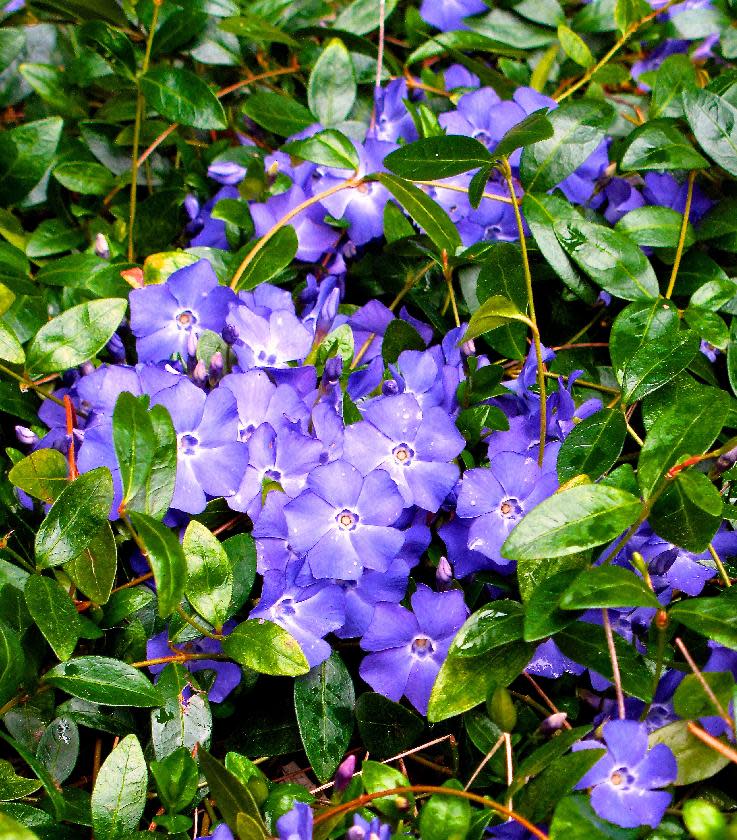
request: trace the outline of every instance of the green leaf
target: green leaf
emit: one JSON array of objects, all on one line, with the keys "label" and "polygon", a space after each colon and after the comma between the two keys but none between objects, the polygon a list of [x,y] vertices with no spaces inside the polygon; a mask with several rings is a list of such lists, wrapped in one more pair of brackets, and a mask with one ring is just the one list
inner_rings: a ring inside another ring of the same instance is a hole
[{"label": "green leaf", "polygon": [[[54,779],[32,752],[23,744],[0,731],[0,737],[14,749],[41,782],[50,801],[55,816],[58,822],[66,817],[66,803]],[[36,724],[37,718],[32,725]]]},{"label": "green leaf", "polygon": [[157,519],[163,518],[169,507],[174,493],[177,463],[177,438],[170,415],[163,405],[155,405],[148,413],[156,441],[156,445],[152,460],[152,466],[144,486],[141,490],[128,504],[129,509],[145,513]]},{"label": "green leaf", "polygon": [[565,482],[578,475],[585,475],[595,481],[612,467],[621,454],[626,436],[626,423],[622,412],[615,409],[605,409],[586,418],[576,425],[565,439],[560,449],[557,460],[557,468],[559,480]]},{"label": "green leaf", "polygon": [[295,48],[299,43],[284,31],[264,18],[254,14],[247,14],[224,18],[218,22],[218,27],[224,31],[250,41],[255,41],[266,44],[279,43]]},{"label": "green leaf", "polygon": [[622,35],[634,24],[638,21],[641,16],[641,5],[640,0],[616,0],[614,8],[614,18],[618,32]]},{"label": "green leaf", "polygon": [[494,159],[483,144],[473,138],[459,135],[443,135],[421,139],[402,146],[385,157],[384,164],[389,171],[404,178],[415,180],[439,180],[492,164]]},{"label": "green leaf", "polygon": [[4,72],[14,60],[22,51],[26,43],[25,34],[23,28],[4,27],[0,32],[0,72]]},{"label": "green leaf", "polygon": [[106,604],[110,597],[117,570],[117,546],[113,532],[109,523],[105,523],[87,547],[74,559],[66,563],[64,567],[65,571],[84,595],[94,603],[100,605]]},{"label": "green leaf", "polygon": [[730,649],[737,650],[737,610],[735,610],[735,598],[728,593],[724,593],[717,597],[707,597],[691,598],[677,603],[669,609],[669,616],[672,620],[677,621],[694,631]]},{"label": "green leaf", "polygon": [[614,110],[607,103],[590,100],[567,102],[549,113],[548,118],[553,127],[553,135],[548,139],[530,146],[523,151],[520,166],[520,176],[526,191],[544,193],[562,181],[583,163],[601,142],[614,117]]},{"label": "green leaf", "polygon": [[640,453],[637,472],[639,485],[645,498],[649,497],[660,480],[668,470],[689,456],[706,452],[715,440],[727,419],[729,408],[729,401],[726,394],[716,389],[700,388],[692,393],[680,393],[676,402],[667,406],[650,428]]},{"label": "green leaf", "polygon": [[[464,840],[468,833],[471,823],[472,810],[469,801],[459,797],[434,794],[424,805],[421,810],[419,823],[420,833],[423,840]],[[443,786],[458,790],[463,790],[462,784],[455,778],[444,782]]]},{"label": "green leaf", "polygon": [[39,789],[41,786],[41,782],[35,779],[23,777],[18,775],[10,762],[5,760],[0,760],[0,802],[6,802],[25,797]]},{"label": "green leaf", "polygon": [[91,358],[104,347],[120,324],[127,307],[127,300],[114,298],[90,301],[72,307],[42,326],[33,339],[27,353],[27,371],[32,374],[59,372],[74,367]]},{"label": "green leaf", "polygon": [[346,119],[350,113],[356,98],[357,90],[352,59],[344,43],[339,38],[332,38],[326,45],[315,64],[309,78],[307,90],[308,105],[311,112],[323,126],[330,128]]},{"label": "green leaf", "polygon": [[175,533],[151,516],[137,512],[131,512],[130,517],[133,526],[147,551],[147,558],[153,572],[157,593],[159,614],[163,617],[169,616],[180,605],[184,592],[187,569],[184,552]]},{"label": "green leaf", "polygon": [[185,591],[187,598],[198,613],[216,628],[220,629],[227,618],[233,592],[233,576],[232,567],[225,549],[218,539],[202,523],[192,520],[187,527],[183,541],[187,577]]},{"label": "green leaf", "polygon": [[146,803],[148,772],[143,752],[135,735],[127,735],[105,760],[99,771],[92,794],[91,803],[92,822],[96,840],[117,840],[124,837],[138,828]]},{"label": "green leaf", "polygon": [[290,225],[286,225],[278,230],[257,253],[247,266],[237,283],[236,290],[250,290],[261,284],[270,280],[291,264],[295,257],[298,247],[298,240],[294,228]]},{"label": "green leaf", "polygon": [[737,109],[724,98],[705,89],[695,87],[683,89],[682,100],[686,118],[701,148],[720,166],[732,175],[737,175]]},{"label": "green leaf", "polygon": [[199,774],[197,764],[187,747],[180,747],[165,758],[160,761],[151,762],[150,769],[155,781],[159,796],[167,811],[175,813],[184,809],[191,804],[197,793]]},{"label": "green leaf", "polygon": [[202,749],[198,752],[201,769],[207,780],[210,791],[216,800],[218,808],[224,819],[230,825],[236,825],[238,814],[245,814],[253,819],[264,837],[266,837],[266,828],[259,809],[249,789],[232,773],[228,770],[207,751]]},{"label": "green leaf", "polygon": [[0,135],[0,202],[4,206],[14,205],[22,199],[36,186],[52,163],[61,135],[63,124],[62,118],[51,117],[21,125]]},{"label": "green leaf", "polygon": [[534,646],[517,641],[494,649],[483,655],[472,657],[455,655],[447,657],[441,668],[432,690],[427,715],[428,720],[433,723],[447,719],[468,710],[485,701],[491,687],[506,686],[519,675],[530,659]]},{"label": "green leaf", "polygon": [[128,706],[143,708],[161,705],[162,698],[158,689],[138,670],[121,660],[99,656],[82,656],[58,665],[44,675],[44,681],[72,695],[91,702],[109,706]]},{"label": "green leaf", "polygon": [[626,140],[626,145],[621,157],[620,166],[623,171],[676,170],[702,169],[708,166],[708,161],[699,154],[671,120],[659,119],[649,121],[633,130]]},{"label": "green leaf", "polygon": [[546,819],[564,795],[568,793],[591,767],[592,767],[605,755],[603,745],[601,749],[588,749],[566,754],[555,759],[542,773],[527,784],[523,789],[521,795],[515,802],[515,807],[535,824]]},{"label": "green leaf", "polygon": [[151,69],[140,78],[141,89],[149,106],[160,114],[173,122],[200,129],[225,129],[228,123],[222,105],[210,88],[202,79],[185,69],[165,66],[159,66]]},{"label": "green leaf", "polygon": [[688,728],[688,721],[675,721],[650,733],[649,744],[651,748],[657,744],[662,743],[670,748],[677,760],[678,774],[675,782],[676,786],[693,784],[712,777],[729,763],[729,759],[725,757],[720,753],[702,742],[691,733]]},{"label": "green leaf", "polygon": [[332,778],[346,751],[353,731],[353,711],[355,703],[355,694],[350,674],[337,653],[333,652],[330,657],[304,675],[296,679],[294,685],[294,699],[296,716],[305,752],[312,768],[319,781],[324,782]]},{"label": "green leaf", "polygon": [[128,392],[121,392],[115,404],[112,421],[112,433],[115,451],[120,470],[123,492],[121,507],[125,507],[129,501],[139,493],[145,485],[151,469],[156,445],[156,440],[147,409],[148,397],[139,398]]},{"label": "green leaf", "polygon": [[244,114],[262,127],[280,136],[290,136],[303,130],[314,124],[315,119],[311,112],[300,103],[288,96],[268,91],[259,91],[249,96],[243,106]]},{"label": "green leaf", "polygon": [[57,449],[46,448],[36,450],[13,466],[8,475],[9,480],[17,487],[30,495],[47,503],[52,504],[68,483],[68,465],[65,457]]},{"label": "green leaf", "polygon": [[28,576],[24,590],[25,601],[31,616],[58,658],[63,661],[69,660],[75,648],[81,631],[79,615],[69,595],[56,579],[37,574]]},{"label": "green leaf", "polygon": [[106,467],[99,467],[68,483],[59,495],[38,530],[35,541],[36,558],[40,568],[56,566],[76,558],[91,542],[108,519],[113,498],[113,485],[111,473]]},{"label": "green leaf", "polygon": [[[377,793],[384,790],[389,790],[396,787],[408,786],[409,782],[405,776],[397,770],[384,764],[373,761],[364,761],[362,765],[362,780],[364,788],[367,793]],[[396,818],[400,816],[395,797],[386,798],[379,798],[372,801],[372,805],[383,814]],[[411,809],[414,805],[414,795],[410,792],[403,795]]]},{"label": "green leaf", "polygon": [[404,751],[412,746],[424,729],[424,721],[416,714],[406,707],[374,692],[364,692],[359,697],[355,705],[355,713],[362,744],[378,759],[384,759]]},{"label": "green leaf", "polygon": [[406,350],[424,350],[427,345],[414,327],[406,321],[397,318],[389,322],[382,340],[382,356],[386,364],[396,364],[401,353]]},{"label": "green leaf", "polygon": [[413,184],[400,178],[380,173],[379,180],[412,218],[423,230],[440,251],[445,250],[450,255],[455,255],[456,249],[462,246],[460,236],[456,227],[443,208],[431,199],[420,189]]},{"label": "green leaf", "polygon": [[[379,11],[374,0],[354,0],[350,4],[342,9],[335,20],[334,25],[336,29],[353,33],[357,35],[366,35],[379,27]],[[396,6],[397,0],[387,0],[385,7],[385,20],[390,16]]]},{"label": "green leaf", "polygon": [[573,744],[582,739],[590,730],[583,726],[561,731],[548,741],[544,743],[521,761],[515,770],[515,779],[510,789],[510,795],[524,787],[528,779],[538,776],[558,758],[567,753]]},{"label": "green leaf", "polygon": [[515,560],[540,559],[559,557],[577,553],[609,542],[637,519],[641,506],[640,501],[631,494],[613,487],[589,484],[571,487],[548,498],[528,513],[513,530],[502,547],[501,552],[504,557]]},{"label": "green leaf", "polygon": [[557,29],[558,40],[564,53],[573,61],[577,64],[586,69],[590,68],[596,63],[591,51],[585,41],[571,29],[567,26],[560,24]]},{"label": "green leaf", "polygon": [[36,755],[54,781],[60,786],[70,776],[76,765],[79,755],[80,742],[77,724],[71,717],[56,717],[44,730],[37,747]]},{"label": "green leaf", "polygon": [[677,308],[674,304],[661,298],[655,300],[632,303],[623,309],[613,322],[610,335],[610,353],[613,367],[618,376],[630,358],[649,342],[678,335],[680,321]]},{"label": "green leaf", "polygon": [[706,341],[714,347],[725,350],[729,342],[729,330],[723,319],[716,313],[701,307],[690,305],[683,313],[684,320],[692,330],[698,334],[700,338]]},{"label": "green leaf", "polygon": [[667,334],[642,345],[627,362],[622,373],[622,397],[624,402],[628,404],[636,402],[669,382],[688,366],[699,352],[700,341],[698,335],[690,330],[682,330],[673,334]]},{"label": "green leaf", "polygon": [[238,625],[235,629],[223,642],[223,651],[233,660],[258,672],[278,676],[296,676],[307,673],[310,669],[303,652],[296,640],[285,630],[271,621],[260,619],[249,619]]},{"label": "green leaf", "polygon": [[638,830],[624,829],[607,822],[598,816],[594,811],[586,794],[573,794],[563,797],[555,809],[550,827],[550,840],[635,840],[638,835]]},{"label": "green leaf", "polygon": [[524,614],[523,637],[525,641],[531,642],[546,638],[574,622],[578,618],[570,612],[561,610],[558,605],[561,596],[577,576],[582,564],[577,567],[550,572],[532,588],[525,593],[526,600]]},{"label": "green leaf", "polygon": [[20,343],[11,329],[5,323],[0,321],[0,359],[7,361],[13,364],[22,364],[25,360],[25,353]]},{"label": "green leaf", "polygon": [[[613,679],[612,665],[603,628],[593,624],[578,622],[556,633],[555,641],[566,656],[604,676],[609,680]],[[615,633],[614,640],[616,653],[619,666],[623,689],[626,693],[649,703],[652,696],[652,683],[653,675],[649,664],[632,646]]]},{"label": "green leaf", "polygon": [[55,167],[52,174],[56,180],[69,190],[85,195],[105,195],[115,186],[115,177],[106,167],[93,161],[71,162],[62,163]]},{"label": "green leaf", "polygon": [[[521,314],[527,311],[527,295],[520,249],[515,243],[498,242],[484,260],[476,281],[476,298],[481,305],[494,295],[501,295],[513,303]],[[499,352],[510,358],[524,359],[528,351],[526,339],[528,327],[524,322],[511,321],[498,327],[486,338],[487,342]]]},{"label": "green leaf", "polygon": [[0,703],[4,704],[13,697],[23,676],[24,666],[24,656],[18,635],[2,621],[0,621]]},{"label": "green leaf", "polygon": [[281,151],[293,156],[325,166],[351,170],[358,170],[360,163],[355,147],[351,140],[342,133],[334,129],[329,129],[319,132],[311,137],[287,143],[281,147]]},{"label": "green leaf", "polygon": [[[162,706],[151,711],[151,738],[155,755],[158,760],[162,760],[180,747],[186,747],[190,752],[198,745],[205,748],[209,746],[212,727],[212,717],[206,692],[197,691],[192,675],[180,665],[171,663],[165,667],[156,686],[163,699]],[[180,699],[183,690],[190,687],[194,689],[186,705]]]},{"label": "green leaf", "polygon": [[81,229],[69,226],[60,219],[47,219],[40,223],[28,239],[26,245],[26,255],[31,258],[40,258],[59,254],[83,246],[85,239],[84,234]]},{"label": "green leaf", "polygon": [[548,117],[548,109],[541,109],[530,114],[506,132],[494,148],[492,155],[495,158],[507,157],[516,150],[553,137],[554,129]]},{"label": "green leaf", "polygon": [[455,636],[451,645],[450,652],[454,655],[465,657],[479,656],[499,647],[523,639],[523,608],[518,602],[509,600],[498,600],[482,607],[469,617]]},{"label": "green leaf", "polygon": [[618,231],[582,219],[578,220],[562,220],[554,223],[554,231],[557,239],[570,258],[596,283],[615,297],[631,300],[654,298],[659,294],[657,278],[648,260],[636,243]]},{"label": "green leaf", "polygon": [[736,681],[730,672],[707,672],[699,674],[689,674],[685,676],[678,686],[673,697],[673,708],[677,715],[682,718],[695,720],[699,718],[721,714],[704,689],[703,682],[707,684],[716,698],[721,702],[723,708],[727,709],[731,701]]},{"label": "green leaf", "polygon": [[651,118],[662,117],[683,117],[682,93],[685,88],[696,88],[696,69],[689,56],[684,54],[678,54],[667,57],[657,72],[653,88],[650,112]]},{"label": "green leaf", "polygon": [[520,312],[515,304],[507,298],[501,295],[493,295],[483,302],[471,317],[462,341],[469,341],[488,332],[496,329],[513,321],[527,322],[527,318]]},{"label": "green leaf", "polygon": [[[653,247],[676,248],[679,242],[683,218],[682,214],[670,208],[649,206],[634,209],[625,214],[616,224],[615,230],[625,235],[642,247]],[[686,235],[684,239],[684,247],[688,248],[695,242],[695,235],[692,227],[689,222],[686,228]]]},{"label": "green leaf", "polygon": [[718,491],[704,474],[690,470],[680,472],[657,500],[649,516],[649,522],[654,531],[665,540],[693,552],[699,553],[705,551],[721,523],[723,501]]},{"label": "green leaf", "polygon": [[131,79],[135,79],[136,67],[136,56],[131,42],[122,32],[99,19],[89,21],[79,28],[79,36],[82,43],[91,45],[103,55],[116,72]]},{"label": "green leaf", "polygon": [[659,609],[660,604],[654,594],[639,577],[625,568],[610,565],[591,568],[580,573],[564,592],[559,602],[561,608],[568,610],[614,607],[648,607]]}]

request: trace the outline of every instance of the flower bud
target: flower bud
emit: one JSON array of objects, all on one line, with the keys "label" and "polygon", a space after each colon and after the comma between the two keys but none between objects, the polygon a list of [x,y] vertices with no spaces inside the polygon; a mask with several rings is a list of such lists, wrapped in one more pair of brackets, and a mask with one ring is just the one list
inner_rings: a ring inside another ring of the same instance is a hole
[{"label": "flower bud", "polygon": [[324,381],[329,384],[333,385],[339,382],[343,366],[343,359],[339,356],[326,359],[324,371]]},{"label": "flower bud", "polygon": [[735,448],[719,456],[716,462],[715,467],[717,473],[722,473],[731,468],[737,461],[737,446]]},{"label": "flower bud", "polygon": [[563,712],[557,712],[544,719],[540,724],[539,729],[542,734],[548,735],[553,733],[562,729],[567,719],[567,713]]},{"label": "flower bud", "polygon": [[385,396],[391,396],[395,395],[399,393],[399,387],[397,382],[393,379],[389,379],[382,383],[382,394]]},{"label": "flower bud", "polygon": [[505,732],[511,732],[515,727],[517,720],[517,714],[515,706],[510,693],[506,688],[501,686],[496,688],[487,700],[487,711],[491,720],[495,723]]},{"label": "flower bud", "polygon": [[201,386],[205,384],[208,377],[207,370],[203,361],[199,359],[192,373],[192,379],[196,385]]},{"label": "flower bud", "polygon": [[469,357],[475,355],[476,352],[474,340],[470,340],[462,343],[460,348],[462,355]]},{"label": "flower bud", "polygon": [[446,591],[451,588],[453,579],[453,573],[451,565],[446,556],[442,556],[439,561],[436,571],[436,580],[438,591]]},{"label": "flower bud", "polygon": [[227,345],[233,345],[239,340],[239,332],[236,326],[226,323],[222,331],[222,338]]},{"label": "flower bud", "polygon": [[99,231],[96,235],[94,245],[94,251],[97,256],[108,261],[110,258],[111,254],[108,242],[104,234]]},{"label": "flower bud", "polygon": [[125,349],[122,340],[118,334],[115,332],[108,342],[106,348],[116,363],[125,363]]},{"label": "flower bud", "polygon": [[361,826],[357,825],[352,825],[348,830],[346,834],[346,840],[364,840],[365,836],[365,831]]},{"label": "flower bud", "polygon": [[184,208],[191,221],[193,220],[198,216],[200,208],[199,202],[195,195],[189,193],[184,200]]},{"label": "flower bud", "polygon": [[188,356],[192,358],[196,357],[197,345],[198,345],[199,337],[197,333],[190,330],[187,339],[187,350]]},{"label": "flower bud", "polygon": [[218,378],[222,375],[224,367],[224,362],[222,353],[220,351],[216,351],[212,356],[210,362],[210,372],[214,377]]},{"label": "flower bud", "polygon": [[37,435],[30,429],[21,425],[16,425],[15,428],[16,438],[21,444],[29,446],[35,445],[39,439]]},{"label": "flower bud", "polygon": [[356,764],[356,756],[352,754],[345,758],[336,771],[334,782],[334,788],[335,792],[339,793],[345,790],[349,785],[355,772]]},{"label": "flower bud", "polygon": [[80,365],[80,372],[82,376],[86,376],[91,374],[95,371],[95,367],[93,363],[88,360]]}]

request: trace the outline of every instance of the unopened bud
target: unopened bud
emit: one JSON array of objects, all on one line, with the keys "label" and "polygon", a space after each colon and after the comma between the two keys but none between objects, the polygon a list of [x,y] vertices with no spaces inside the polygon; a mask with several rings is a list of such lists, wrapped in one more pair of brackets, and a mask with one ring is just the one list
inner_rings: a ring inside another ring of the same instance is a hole
[{"label": "unopened bud", "polygon": [[563,728],[567,719],[567,713],[563,712],[557,712],[544,719],[541,723],[539,727],[540,732],[544,734],[551,734]]},{"label": "unopened bud", "polygon": [[116,332],[115,332],[106,345],[106,349],[116,362],[125,362],[125,348],[121,338]]},{"label": "unopened bud", "polygon": [[94,251],[97,256],[108,261],[111,255],[110,248],[107,239],[104,234],[98,232],[96,235],[94,245]]},{"label": "unopened bud", "polygon": [[445,591],[451,588],[453,579],[453,573],[451,565],[446,556],[442,556],[439,561],[436,571],[436,580],[438,591]]},{"label": "unopened bud", "polygon": [[235,344],[239,338],[239,332],[236,326],[226,323],[222,330],[222,337],[225,343],[229,345]]},{"label": "unopened bud", "polygon": [[80,372],[82,376],[86,376],[91,374],[95,371],[95,367],[93,363],[88,360],[80,365]]},{"label": "unopened bud", "polygon": [[200,207],[199,202],[195,195],[189,193],[184,200],[184,208],[191,221],[193,220],[198,216]]},{"label": "unopened bud", "polygon": [[394,804],[398,811],[407,811],[410,806],[409,800],[405,796],[399,795],[394,798]]},{"label": "unopened bud", "polygon": [[198,344],[199,338],[198,334],[190,330],[187,340],[187,352],[190,357],[196,357],[197,346]]},{"label": "unopened bud", "polygon": [[364,840],[366,834],[364,830],[361,826],[357,825],[352,825],[348,830],[346,834],[346,840]]},{"label": "unopened bud", "polygon": [[21,425],[16,425],[15,428],[16,438],[21,444],[29,446],[35,445],[39,439],[37,435],[30,429]]},{"label": "unopened bud", "polygon": [[356,756],[352,754],[345,758],[336,771],[334,782],[334,788],[335,792],[339,793],[345,790],[349,786],[355,772],[356,766]]},{"label": "unopened bud", "polygon": [[737,447],[719,456],[715,464],[715,468],[718,473],[723,473],[732,467],[737,461]]},{"label": "unopened bud", "polygon": [[343,366],[343,359],[339,356],[326,359],[324,371],[324,380],[329,384],[333,385],[339,382]]},{"label": "unopened bud", "polygon": [[475,355],[476,352],[474,340],[469,340],[463,342],[460,347],[461,353],[465,356],[469,357]]},{"label": "unopened bud", "polygon": [[515,706],[510,693],[506,688],[501,686],[496,688],[488,699],[486,704],[488,713],[491,720],[505,732],[511,732],[515,727],[517,720],[517,714]]},{"label": "unopened bud", "polygon": [[210,372],[213,376],[218,377],[222,374],[224,367],[224,362],[222,353],[220,351],[216,351],[212,356],[210,362]]},{"label": "unopened bud", "polygon": [[393,379],[389,379],[382,383],[382,394],[385,396],[391,396],[395,395],[399,393],[399,387],[397,382]]},{"label": "unopened bud", "polygon": [[207,370],[203,361],[199,359],[192,373],[192,378],[195,383],[200,386],[205,384],[207,380]]}]

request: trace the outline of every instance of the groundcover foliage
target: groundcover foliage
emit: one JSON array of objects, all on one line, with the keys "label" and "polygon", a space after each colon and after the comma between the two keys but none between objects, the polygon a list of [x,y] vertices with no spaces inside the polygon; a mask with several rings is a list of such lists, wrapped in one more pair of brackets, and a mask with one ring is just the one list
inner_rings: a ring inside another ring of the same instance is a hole
[{"label": "groundcover foliage", "polygon": [[219,840],[570,838],[725,838],[734,836],[737,523],[737,188],[737,5],[730,0],[593,0],[589,3],[359,0],[13,0],[3,8],[0,35],[0,399],[4,434],[0,490],[0,840],[214,836]]}]

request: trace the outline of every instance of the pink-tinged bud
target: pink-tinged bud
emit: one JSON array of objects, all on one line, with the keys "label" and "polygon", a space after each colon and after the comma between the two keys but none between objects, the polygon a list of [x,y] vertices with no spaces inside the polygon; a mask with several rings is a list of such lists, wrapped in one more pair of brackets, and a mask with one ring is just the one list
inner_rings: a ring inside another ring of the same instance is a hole
[{"label": "pink-tinged bud", "polygon": [[347,789],[356,771],[356,756],[352,754],[345,758],[336,771],[334,782],[334,788],[335,792],[339,793]]},{"label": "pink-tinged bud", "polygon": [[446,591],[451,588],[453,580],[453,573],[451,565],[446,556],[442,556],[439,561],[436,571],[436,580],[438,591]]},{"label": "pink-tinged bud", "polygon": [[346,834],[346,840],[364,840],[366,833],[362,827],[358,825],[354,825],[349,828]]},{"label": "pink-tinged bud", "polygon": [[207,380],[207,369],[203,361],[199,359],[192,373],[192,378],[195,384],[200,385],[204,385]]},{"label": "pink-tinged bud", "polygon": [[539,728],[543,734],[551,734],[563,728],[564,725],[567,719],[567,713],[563,712],[559,712],[551,715],[542,721]]},{"label": "pink-tinged bud", "polygon": [[476,352],[475,344],[473,340],[469,340],[462,343],[460,349],[462,354],[468,357],[474,355]]},{"label": "pink-tinged bud", "polygon": [[94,373],[96,369],[94,365],[91,361],[86,361],[80,365],[79,369],[82,376],[86,376]]},{"label": "pink-tinged bud", "polygon": [[21,425],[16,425],[15,428],[16,438],[21,444],[29,446],[35,445],[39,439],[37,435],[30,429]]},{"label": "pink-tinged bud", "polygon": [[189,334],[187,338],[187,351],[188,355],[192,358],[196,357],[196,354],[199,337],[194,331],[190,330]]},{"label": "pink-tinged bud", "polygon": [[210,371],[212,375],[219,378],[222,374],[224,367],[224,361],[222,353],[220,351],[216,351],[212,356],[210,362]]},{"label": "pink-tinged bud", "polygon": [[104,234],[100,233],[97,233],[95,238],[94,249],[95,254],[102,259],[109,260],[111,255],[109,244]]}]

